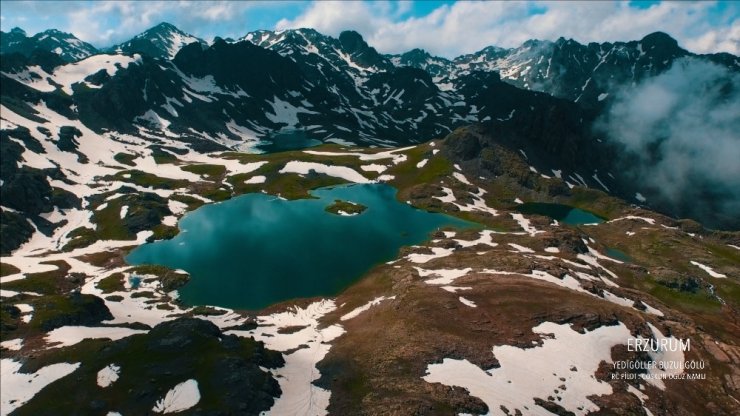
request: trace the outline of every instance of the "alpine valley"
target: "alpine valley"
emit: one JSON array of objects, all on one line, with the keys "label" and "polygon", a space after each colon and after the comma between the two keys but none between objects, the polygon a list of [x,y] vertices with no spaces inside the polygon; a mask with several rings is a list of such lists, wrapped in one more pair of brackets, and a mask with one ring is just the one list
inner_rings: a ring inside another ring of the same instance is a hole
[{"label": "alpine valley", "polygon": [[[738,109],[740,57],[725,53],[698,55],[684,49],[667,34],[658,32],[633,41],[582,45],[574,40],[528,41],[516,48],[490,47],[449,60],[417,49],[398,55],[382,55],[353,30],[331,38],[311,29],[251,32],[240,38],[205,41],[163,22],[125,42],[101,50],[68,34],[52,29],[30,36],[18,28],[0,34],[0,198],[2,415],[136,415],[158,413],[205,415],[736,415],[740,406],[740,203],[721,176],[694,175],[670,192],[637,166],[660,165],[673,120],[654,124],[655,141],[643,155],[615,136],[618,111],[635,91],[698,67],[717,76],[696,88],[715,104]],[[665,347],[635,352],[635,340]],[[714,131],[694,140],[711,149]],[[285,277],[268,274],[287,262]],[[736,135],[728,155],[740,153]],[[307,238],[288,242],[291,232]],[[195,264],[213,254],[214,263]]]}]

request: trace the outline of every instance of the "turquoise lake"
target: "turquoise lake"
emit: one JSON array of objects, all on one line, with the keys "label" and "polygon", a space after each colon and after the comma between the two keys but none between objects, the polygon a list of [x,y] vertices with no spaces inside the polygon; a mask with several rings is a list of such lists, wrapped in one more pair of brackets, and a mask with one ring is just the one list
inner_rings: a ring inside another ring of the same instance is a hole
[{"label": "turquoise lake", "polygon": [[543,215],[554,219],[560,222],[571,225],[576,225],[600,223],[604,222],[604,219],[590,212],[566,205],[561,204],[545,203],[528,202],[518,206],[517,211],[526,214],[532,214]]},{"label": "turquoise lake", "polygon": [[608,256],[614,259],[629,263],[632,263],[633,261],[631,257],[622,251],[614,248],[611,248],[607,247],[605,253]]},{"label": "turquoise lake", "polygon": [[322,144],[322,142],[316,139],[309,137],[306,131],[298,129],[286,130],[273,133],[271,136],[257,146],[258,149],[266,153],[270,153],[302,149],[313,147]]},{"label": "turquoise lake", "polygon": [[[246,194],[221,203],[206,205],[184,216],[179,222],[180,234],[173,239],[146,244],[134,249],[125,260],[131,264],[157,264],[188,271],[192,280],[179,290],[181,300],[188,305],[212,305],[243,309],[260,309],[278,302],[301,297],[333,296],[356,281],[376,264],[394,259],[401,246],[418,244],[429,238],[431,232],[443,227],[470,228],[473,224],[445,215],[418,210],[395,199],[396,189],[384,184],[362,184],[319,189],[311,192],[318,199],[288,201],[264,194]],[[325,208],[336,199],[352,201],[369,207],[357,216],[341,216],[326,212]]]}]

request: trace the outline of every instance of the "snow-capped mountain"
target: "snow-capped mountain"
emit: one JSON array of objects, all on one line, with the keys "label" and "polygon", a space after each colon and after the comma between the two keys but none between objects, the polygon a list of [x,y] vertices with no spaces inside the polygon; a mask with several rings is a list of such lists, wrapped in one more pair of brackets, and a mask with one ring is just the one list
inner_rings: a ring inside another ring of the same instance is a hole
[{"label": "snow-capped mountain", "polygon": [[127,41],[109,48],[109,51],[129,54],[138,53],[161,58],[172,59],[182,47],[195,42],[199,43],[205,46],[208,44],[205,41],[192,35],[186,33],[171,24],[163,22],[142,33]]},{"label": "snow-capped mountain", "polygon": [[7,32],[0,32],[0,53],[3,54],[19,53],[26,56],[30,56],[34,51],[38,49],[59,55],[62,59],[68,62],[73,62],[87,57],[99,52],[95,47],[77,38],[71,34],[52,29],[35,34],[34,36],[28,37],[25,31],[19,28],[14,28]]},{"label": "snow-capped mountain", "polygon": [[[418,143],[443,136],[460,127],[479,123],[496,132],[510,147],[525,152],[539,171],[559,170],[580,184],[603,189],[634,200],[637,190],[633,182],[603,172],[619,171],[612,157],[615,150],[594,133],[594,122],[609,102],[611,91],[666,71],[678,59],[686,57],[715,62],[736,72],[740,66],[736,57],[726,54],[698,56],[682,49],[668,35],[657,33],[633,42],[582,45],[569,39],[552,42],[530,41],[516,49],[489,48],[448,61],[417,49],[397,56],[381,55],[355,32],[347,31],[335,39],[310,29],[253,32],[236,41],[217,39],[211,45],[181,32],[172,25],[160,24],[116,48],[116,54],[100,54],[68,64],[48,53],[5,55],[0,68],[4,107],[31,119],[42,105],[66,119],[79,121],[98,134],[126,133],[154,141],[161,137],[174,138],[198,153],[215,150],[259,148],[299,136],[323,142],[383,146]],[[462,151],[474,158],[482,151],[479,147]]]},{"label": "snow-capped mountain", "polygon": [[[630,85],[648,77],[657,75],[669,68],[676,59],[696,55],[678,46],[677,42],[665,33],[655,32],[638,41],[581,44],[573,40],[561,38],[554,42],[549,41],[529,40],[519,47],[506,49],[490,46],[474,53],[460,56],[451,60],[432,56],[421,50],[413,50],[404,54],[390,56],[393,64],[411,66],[424,69],[434,76],[435,82],[442,85],[450,82],[460,76],[476,71],[498,71],[504,81],[521,88],[545,92],[554,96],[577,102],[588,108],[596,107],[614,91],[624,85]],[[706,59],[740,71],[740,59],[729,54],[720,53],[701,56]]]}]

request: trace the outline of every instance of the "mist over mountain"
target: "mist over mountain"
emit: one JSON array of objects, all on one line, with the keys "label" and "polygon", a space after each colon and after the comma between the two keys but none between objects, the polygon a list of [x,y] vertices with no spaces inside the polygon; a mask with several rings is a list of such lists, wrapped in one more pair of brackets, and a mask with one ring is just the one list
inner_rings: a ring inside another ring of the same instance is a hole
[{"label": "mist over mountain", "polygon": [[740,211],[740,115],[740,74],[724,66],[694,58],[683,58],[674,62],[671,68],[659,75],[645,79],[634,86],[624,86],[598,122],[597,127],[611,139],[624,146],[625,151],[620,153],[621,165],[635,182],[648,185],[656,196],[661,207],[675,215],[709,219],[717,218],[708,225],[715,226],[727,224],[734,228],[740,226],[738,215]]}]

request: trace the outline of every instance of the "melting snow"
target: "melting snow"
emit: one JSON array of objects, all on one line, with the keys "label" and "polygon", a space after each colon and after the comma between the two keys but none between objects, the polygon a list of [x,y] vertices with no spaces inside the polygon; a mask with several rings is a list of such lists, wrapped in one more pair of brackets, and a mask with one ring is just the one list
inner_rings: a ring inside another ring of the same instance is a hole
[{"label": "melting snow", "polygon": [[388,297],[380,296],[368,302],[364,305],[356,308],[344,315],[340,319],[341,321],[345,321],[356,317],[363,312],[367,311],[371,307],[380,304],[382,301],[395,299],[395,296]]},{"label": "melting snow", "polygon": [[293,161],[289,161],[278,173],[288,173],[307,174],[311,171],[341,178],[351,182],[360,183],[368,183],[372,182],[353,169],[343,166],[331,166],[313,162]]},{"label": "melting snow", "polygon": [[109,365],[100,370],[97,374],[97,383],[99,387],[105,388],[111,385],[118,380],[120,371],[120,366],[113,364],[109,364]]},{"label": "melting snow", "polygon": [[51,347],[64,347],[76,344],[86,339],[108,338],[106,339],[116,340],[130,336],[135,334],[146,333],[146,330],[139,330],[123,327],[97,327],[75,326],[67,326],[51,330],[45,337],[47,344],[56,344]]},{"label": "melting snow", "polygon": [[18,372],[23,364],[14,360],[5,358],[0,361],[0,377],[2,380],[2,388],[0,388],[0,413],[4,416],[10,413],[30,400],[40,391],[45,387],[55,381],[72,373],[79,367],[80,363],[59,363],[46,366],[33,373],[27,374]]},{"label": "melting snow", "polygon": [[474,302],[465,298],[461,296],[460,298],[459,296],[459,301],[465,305],[474,308],[478,307],[477,306]]},{"label": "melting snow", "polygon": [[711,277],[718,278],[725,278],[728,277],[724,274],[719,273],[715,272],[712,268],[703,264],[699,263],[695,261],[690,261],[690,263],[700,268],[710,275]]},{"label": "melting snow", "polygon": [[525,215],[518,213],[511,213],[512,218],[517,221],[520,226],[524,231],[533,236],[539,233],[543,233],[545,231],[538,230],[534,227],[530,225],[530,221],[523,216]]},{"label": "melting snow", "polygon": [[152,410],[158,413],[174,413],[189,409],[196,405],[200,400],[201,397],[198,386],[198,382],[194,379],[190,379],[177,385],[167,392],[166,396],[158,401]]},{"label": "melting snow", "polygon": [[[315,366],[328,352],[331,347],[329,343],[345,332],[341,326],[335,325],[319,329],[319,319],[337,308],[332,300],[323,300],[310,304],[305,308],[295,307],[291,310],[266,316],[258,316],[259,327],[251,331],[228,331],[240,336],[251,336],[260,341],[265,342],[267,348],[283,352],[293,350],[293,352],[284,355],[286,365],[274,371],[282,391],[282,395],[276,399],[275,403],[266,415],[306,415],[325,414],[331,392],[312,384],[321,375]],[[278,333],[279,328],[300,326],[304,328],[294,332],[285,334]]]},{"label": "melting snow", "polygon": [[265,183],[266,179],[266,176],[260,175],[256,175],[244,181],[245,184],[258,184]]},{"label": "melting snow", "polygon": [[426,280],[425,283],[433,285],[448,285],[453,283],[456,279],[469,273],[473,268],[457,269],[446,269],[428,270],[417,267],[413,267],[418,271],[420,277],[435,276],[438,278]]},{"label": "melting snow", "polygon": [[534,398],[558,397],[557,403],[577,415],[583,415],[600,409],[587,398],[592,395],[607,395],[613,393],[610,384],[595,379],[594,374],[602,361],[611,362],[611,350],[613,346],[624,343],[631,334],[625,325],[605,326],[583,334],[576,332],[568,324],[560,325],[546,321],[531,330],[542,336],[541,345],[525,349],[507,345],[493,347],[492,353],[499,361],[501,367],[484,370],[466,360],[446,358],[442,363],[428,365],[426,374],[423,378],[426,382],[462,387],[468,390],[470,394],[483,400],[488,406],[491,415],[505,415],[500,406],[505,406],[511,414],[517,411],[530,415],[552,415],[546,410],[534,403]]}]

